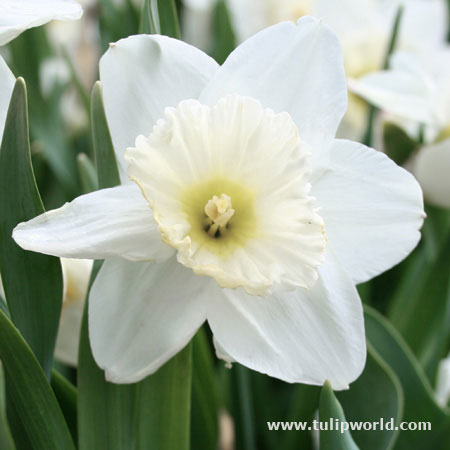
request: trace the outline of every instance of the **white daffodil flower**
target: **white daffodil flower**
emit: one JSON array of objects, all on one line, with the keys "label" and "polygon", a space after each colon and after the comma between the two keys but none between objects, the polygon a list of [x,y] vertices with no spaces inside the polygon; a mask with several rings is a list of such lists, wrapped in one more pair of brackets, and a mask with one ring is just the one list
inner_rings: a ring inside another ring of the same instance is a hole
[{"label": "white daffodil flower", "polygon": [[106,114],[125,183],[125,167],[132,183],[91,193],[16,227],[12,236],[22,248],[65,257],[106,259],[91,290],[89,304],[89,334],[94,357],[110,381],[121,383],[136,382],[156,370],[185,346],[206,319],[211,328],[218,351],[223,357],[282,380],[322,385],[328,378],[335,389],[344,389],[361,374],[366,354],[362,306],[354,284],[368,280],[402,260],[417,245],[424,216],[421,189],[413,177],[382,154],[355,142],[333,139],[346,107],[346,83],[341,50],[335,34],[318,20],[307,16],[296,23],[282,23],[260,32],[238,47],[221,67],[203,52],[185,43],[163,36],[136,35],[113,44],[99,62]]},{"label": "white daffodil flower", "polygon": [[[403,12],[398,33],[396,48],[417,53],[426,53],[444,44],[446,38],[447,22],[446,3],[440,0],[346,0],[337,2],[333,0],[317,0],[315,15],[323,18],[337,33],[343,47],[347,79],[359,79],[366,75],[383,68],[396,16],[399,6],[403,5]],[[366,103],[354,93],[349,93],[349,107],[337,135],[353,139],[361,139],[367,123],[368,108]]]},{"label": "white daffodil flower", "polygon": [[[445,1],[441,0],[263,0],[226,0],[238,41],[241,42],[262,29],[284,20],[295,20],[304,15],[313,15],[323,19],[337,33],[344,51],[345,70],[348,78],[357,79],[383,67],[398,7],[403,4],[404,9],[398,36],[397,48],[417,52],[428,52],[445,42],[447,27],[447,15]],[[186,38],[190,42],[207,50],[210,42],[211,16],[215,0],[185,0],[187,12],[184,25]],[[350,94],[348,109],[337,136],[358,140],[362,138],[367,122],[368,106],[363,100],[354,94]]]},{"label": "white daffodil flower", "polygon": [[353,91],[385,111],[415,123],[417,128],[420,123],[425,126],[425,133],[426,144],[419,151],[411,165],[411,169],[419,181],[423,189],[426,200],[438,206],[450,208],[450,179],[448,175],[450,171],[450,47],[417,57],[412,54],[398,52],[392,56],[390,70],[375,72],[358,80],[349,80],[349,86]]}]

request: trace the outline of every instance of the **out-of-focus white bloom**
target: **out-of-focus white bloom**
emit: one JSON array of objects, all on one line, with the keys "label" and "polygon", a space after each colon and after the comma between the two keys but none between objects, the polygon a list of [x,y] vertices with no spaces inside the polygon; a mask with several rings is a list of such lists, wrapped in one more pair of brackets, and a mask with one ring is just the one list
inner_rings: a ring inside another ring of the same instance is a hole
[{"label": "out-of-focus white bloom", "polygon": [[[53,20],[68,20],[79,19],[82,14],[82,8],[78,3],[72,0],[43,0],[38,2],[34,0],[3,0],[0,4],[0,45],[4,45],[11,40],[27,29],[41,25]],[[1,141],[7,112],[15,80],[14,76],[1,56],[0,57],[0,143]]]},{"label": "out-of-focus white bloom", "polygon": [[450,353],[445,359],[441,360],[438,367],[436,385],[435,396],[438,403],[440,405],[443,407],[447,406],[450,400]]},{"label": "out-of-focus white bloom", "polygon": [[[346,71],[348,79],[358,79],[374,71],[381,70],[384,63],[397,12],[400,5],[404,7],[399,30],[396,48],[422,54],[444,44],[446,35],[447,20],[446,3],[442,0],[318,0],[315,14],[325,20],[337,33],[343,46]],[[349,96],[349,107],[340,129],[337,135],[354,139],[361,139],[367,122],[368,107],[366,103],[351,92]]]},{"label": "out-of-focus white bloom", "polygon": [[[55,22],[49,23],[47,27],[51,42],[58,56],[45,61],[40,67],[41,77],[40,77],[43,93],[53,89],[55,81],[68,83],[71,78],[71,71],[67,61],[62,52],[70,59],[76,73],[85,89],[89,93],[98,75],[98,62],[100,55],[100,39],[98,25],[97,0],[81,0],[85,12],[81,20],[69,23]],[[68,85],[62,96],[60,104],[60,111],[68,128],[73,131],[87,126],[88,118],[77,90],[74,85]]]},{"label": "out-of-focus white bloom", "polygon": [[[418,52],[426,52],[444,43],[447,26],[447,14],[444,0],[254,0],[226,0],[239,43],[253,34],[270,25],[287,20],[294,21],[304,15],[313,15],[322,19],[337,33],[343,47],[346,73],[348,77],[357,79],[365,74],[382,69],[396,14],[400,5],[405,6],[399,31],[397,48]],[[195,45],[208,50],[210,28],[210,16],[215,0],[186,0],[187,12],[185,27],[186,38]],[[358,140],[362,137],[367,121],[368,108],[366,103],[354,94],[350,94],[348,109],[337,136]]]},{"label": "out-of-focus white bloom", "polygon": [[446,48],[418,56],[406,53],[395,53],[391,60],[391,69],[386,71],[379,71],[365,76],[358,80],[350,80],[349,85],[352,90],[380,108],[418,125],[422,123],[425,127],[425,136],[426,144],[420,150],[413,163],[412,170],[423,187],[425,197],[429,202],[442,207],[450,208],[450,134],[450,49]]},{"label": "out-of-focus white bloom", "polygon": [[2,139],[6,118],[9,105],[15,81],[15,78],[8,66],[0,55],[0,144]]},{"label": "out-of-focus white bloom", "polygon": [[[382,154],[355,142],[333,139],[346,107],[347,90],[341,49],[334,33],[320,21],[307,16],[295,23],[281,23],[260,32],[238,47],[221,67],[201,51],[182,42],[162,36],[133,36],[113,44],[101,60],[100,69],[106,114],[125,185],[84,195],[60,208],[17,226],[12,236],[23,248],[64,257],[106,259],[91,290],[89,302],[89,331],[94,357],[111,382],[134,382],[155,371],[188,343],[207,319],[220,355],[256,370],[287,381],[322,385],[328,378],[335,389],[344,389],[362,372],[366,352],[362,306],[354,284],[368,280],[402,260],[417,245],[424,216],[421,190],[414,178]],[[127,182],[126,171],[134,183]]]},{"label": "out-of-focus white bloom", "polygon": [[26,30],[30,28],[39,26],[53,20],[72,20],[79,19],[82,15],[83,11],[79,3],[73,0],[2,0],[0,4],[0,45],[3,45],[10,41]]},{"label": "out-of-focus white bloom", "polygon": [[93,83],[97,78],[98,62],[100,55],[98,21],[95,9],[97,2],[94,0],[85,0],[81,2],[86,11],[80,20],[69,23],[55,22],[49,23],[47,27],[52,45],[58,50],[64,49],[67,53],[72,62],[77,73],[84,86],[87,90],[91,89]]},{"label": "out-of-focus white bloom", "polygon": [[55,358],[64,363],[73,366],[77,366],[78,355],[79,337],[84,305],[89,283],[93,262],[92,260],[75,259],[61,258],[64,291],[61,315],[55,351]]}]

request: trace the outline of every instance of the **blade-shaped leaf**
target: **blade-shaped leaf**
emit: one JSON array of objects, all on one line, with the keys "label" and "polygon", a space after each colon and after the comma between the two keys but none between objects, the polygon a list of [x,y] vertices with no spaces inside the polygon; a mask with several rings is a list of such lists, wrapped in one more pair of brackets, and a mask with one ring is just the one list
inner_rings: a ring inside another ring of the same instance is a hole
[{"label": "blade-shaped leaf", "polygon": [[212,55],[219,64],[222,64],[231,52],[236,47],[236,39],[232,24],[230,19],[230,15],[225,0],[218,0],[215,5],[212,18],[213,22],[213,42]]},{"label": "blade-shaped leaf", "polygon": [[159,31],[158,24],[155,19],[154,12],[152,9],[152,0],[144,0],[140,19],[139,30],[139,34],[158,34]]},{"label": "blade-shaped leaf", "polygon": [[190,450],[190,422],[191,400],[192,358],[192,342],[163,366],[154,374],[137,384],[137,408],[136,413],[138,428],[138,440],[137,449],[142,450]]},{"label": "blade-shaped leaf", "polygon": [[28,346],[16,328],[1,310],[0,312],[0,358],[4,365],[7,384],[7,394],[13,405],[15,414],[19,418],[28,438],[31,447],[24,447],[30,450],[74,450],[74,446],[68,429],[58,403],[42,369]]},{"label": "blade-shaped leaf", "polygon": [[28,220],[44,212],[44,210],[35,181],[31,163],[28,130],[27,101],[25,82],[19,78],[16,82],[7,116],[0,155],[0,268],[8,306],[11,318],[30,346],[48,376],[51,368],[61,306],[62,292],[62,276],[59,258],[23,251],[11,238],[13,228],[20,222]]},{"label": "blade-shaped leaf", "polygon": [[5,381],[3,367],[0,361],[0,449],[5,450],[15,450],[15,445],[10,431],[6,413],[6,404],[5,385]]},{"label": "blade-shaped leaf", "polygon": [[52,387],[70,431],[73,440],[76,446],[78,440],[77,423],[77,392],[75,387],[64,377],[57,371],[53,369],[52,371],[51,384]]},{"label": "blade-shaped leaf", "polygon": [[398,333],[390,323],[377,312],[365,306],[365,315],[366,333],[368,340],[377,352],[396,374],[402,386],[404,394],[404,411],[403,422],[431,422],[431,431],[406,431],[399,433],[395,448],[400,450],[407,449],[424,450],[432,448],[436,450],[446,450],[450,441],[450,414],[437,405],[430,385],[423,371],[411,351]]},{"label": "blade-shaped leaf", "polygon": [[[351,384],[349,390],[338,392],[337,397],[345,412],[347,420],[351,422],[379,422],[382,418],[385,424],[393,419],[396,427],[401,420],[403,412],[403,392],[399,381],[396,375],[368,343],[368,353],[366,365],[362,374],[355,382]],[[389,430],[385,428],[378,427],[370,432],[363,430],[352,430],[352,437],[361,449],[368,450],[385,450],[393,448],[398,432],[395,428]]]},{"label": "blade-shaped leaf", "polygon": [[92,91],[91,100],[91,122],[92,136],[97,170],[98,184],[101,189],[116,186],[120,184],[120,178],[109,128],[107,122],[103,104],[101,82],[96,82]]},{"label": "blade-shaped leaf", "polygon": [[77,157],[77,161],[79,174],[83,191],[83,193],[88,193],[94,191],[98,189],[97,173],[95,168],[93,164],[89,158],[85,153],[80,153]]},{"label": "blade-shaped leaf", "polygon": [[191,448],[198,450],[209,450],[217,447],[218,437],[219,404],[216,377],[214,363],[205,329],[200,328],[193,340],[192,404],[191,425]]},{"label": "blade-shaped leaf", "polygon": [[160,33],[174,38],[180,39],[180,30],[175,0],[157,0],[158,11],[159,19]]},{"label": "blade-shaped leaf", "polygon": [[[446,243],[442,244],[438,257],[431,263],[425,253],[425,248],[421,248],[412,270],[404,275],[403,282],[393,299],[389,313],[389,317],[392,323],[406,341],[429,375],[429,379],[434,380],[438,362],[447,354],[447,344],[450,337],[450,267],[448,261],[450,253],[450,235]],[[420,317],[421,327],[417,326],[417,317]],[[403,288],[403,284],[407,286],[407,290]]]},{"label": "blade-shaped leaf", "polygon": [[[355,443],[351,435],[350,431],[346,430],[342,433],[339,427],[346,419],[342,407],[334,394],[330,384],[326,382],[321,391],[319,407],[319,415],[320,421],[323,426],[320,432],[320,450],[358,450],[358,447]],[[327,430],[324,425],[328,425]]]}]

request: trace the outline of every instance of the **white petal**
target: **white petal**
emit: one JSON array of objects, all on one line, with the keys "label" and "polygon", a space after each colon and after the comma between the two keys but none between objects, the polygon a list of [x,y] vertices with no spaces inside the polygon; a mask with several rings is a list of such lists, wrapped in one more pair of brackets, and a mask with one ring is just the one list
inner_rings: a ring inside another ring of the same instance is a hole
[{"label": "white petal", "polygon": [[132,260],[143,260],[164,259],[171,255],[172,249],[163,243],[153,218],[151,210],[137,187],[133,185],[129,185],[97,191],[80,197],[58,209],[47,212],[27,222],[19,224],[13,231],[13,238],[24,249],[67,258],[101,259],[114,256],[119,256]]},{"label": "white petal", "polygon": [[2,0],[0,4],[0,45],[3,45],[10,41],[27,29],[42,25],[52,20],[72,20],[79,19],[83,12],[81,6],[76,2],[72,0]]},{"label": "white petal", "polygon": [[401,52],[393,56],[391,70],[373,72],[358,79],[350,79],[348,84],[351,91],[359,95],[376,106],[390,113],[409,119],[432,124],[438,119],[433,109],[434,95],[433,84],[412,57]]},{"label": "white petal", "polygon": [[166,107],[175,106],[182,100],[189,98],[197,98],[201,91],[218,67],[214,60],[196,48],[180,41],[163,36],[140,35],[127,38],[111,45],[100,61],[100,77],[103,87],[103,94],[106,114],[118,161],[123,170],[122,177],[126,166],[123,156],[127,147],[133,146],[138,135],[149,135],[156,121],[162,116]]},{"label": "white petal", "polygon": [[209,278],[197,276],[177,262],[174,257],[162,263],[133,262],[117,259],[106,260],[96,279],[89,296],[89,333],[94,357],[98,365],[106,371],[106,379],[116,383],[128,383],[135,382],[154,372],[185,346],[205,320],[207,306],[210,300],[208,287],[215,284]]},{"label": "white petal", "polygon": [[334,389],[344,389],[359,376],[364,366],[366,353],[363,316],[361,302],[353,283],[332,259],[328,253],[329,260],[321,266],[319,279],[314,287],[308,290],[299,288],[293,292],[280,292],[268,297],[257,297],[248,295],[241,291],[223,290],[224,298],[218,298],[208,312],[208,321],[222,352],[230,358],[252,369],[289,382],[298,382],[317,385],[322,385],[326,380],[330,380]]},{"label": "white petal", "polygon": [[[178,260],[199,274],[213,276],[222,287],[231,288],[242,286],[249,292],[261,295],[268,292],[275,284],[309,287],[317,280],[317,266],[322,262],[326,239],[322,220],[315,211],[313,200],[309,195],[310,160],[309,149],[299,138],[295,124],[287,113],[276,114],[253,99],[230,94],[212,107],[203,105],[195,100],[182,101],[178,107],[167,109],[165,120],[161,120],[149,138],[141,136],[136,140],[137,147],[128,149],[126,158],[130,163],[128,172],[131,178],[138,183],[152,207],[160,229],[166,242],[178,249]],[[205,206],[212,196],[229,195],[236,214],[230,223],[227,237],[219,240],[209,237],[205,230]],[[251,211],[251,217],[242,228],[238,221]]]},{"label": "white petal", "polygon": [[417,178],[424,192],[425,199],[429,202],[438,206],[450,209],[450,138],[438,143],[422,147],[419,152],[414,163],[413,172]]},{"label": "white petal", "polygon": [[0,144],[1,144],[7,113],[11,96],[14,86],[15,78],[6,63],[0,55]]},{"label": "white petal", "polygon": [[253,97],[261,101],[264,107],[269,107],[276,112],[286,111],[291,115],[299,130],[300,138],[310,145],[314,154],[319,152],[331,142],[348,103],[342,52],[337,38],[331,30],[321,22],[311,17],[306,17],[299,20],[296,24],[284,22],[264,30],[247,40],[234,51],[216,73],[199,99],[203,103],[214,104],[220,97],[232,93]]},{"label": "white petal", "polygon": [[61,263],[63,272],[64,290],[63,302],[59,327],[55,350],[55,358],[64,363],[76,367],[78,359],[78,351],[80,331],[84,305],[89,283],[93,262],[92,260],[74,259],[61,258]]},{"label": "white petal", "polygon": [[420,238],[420,230],[424,218],[422,192],[418,183],[410,173],[399,167],[384,154],[354,142],[342,140],[336,140],[329,154],[329,160],[323,162],[325,167],[317,168],[313,171],[312,194],[316,197],[320,214],[324,220],[329,243],[343,267],[350,275],[355,283],[364,282],[390,268],[402,260],[414,249]]}]

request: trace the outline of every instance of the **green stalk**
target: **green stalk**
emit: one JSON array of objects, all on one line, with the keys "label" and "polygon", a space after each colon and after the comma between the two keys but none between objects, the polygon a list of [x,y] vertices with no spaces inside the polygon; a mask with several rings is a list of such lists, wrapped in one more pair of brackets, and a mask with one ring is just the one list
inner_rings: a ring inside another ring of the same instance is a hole
[{"label": "green stalk", "polygon": [[[392,54],[395,48],[397,42],[398,36],[401,20],[403,13],[403,6],[399,6],[395,19],[389,43],[384,62],[383,66],[383,70],[387,70],[389,67],[389,61]],[[363,139],[363,143],[368,146],[372,146],[374,123],[378,109],[374,106],[370,104],[369,110],[367,124],[365,133]]]}]

